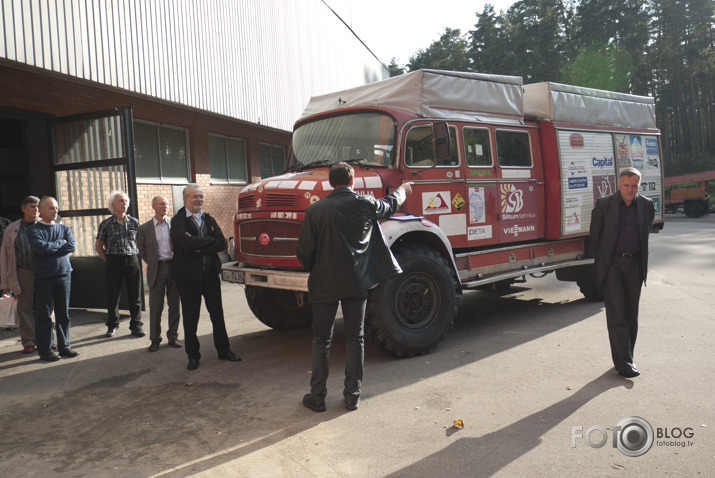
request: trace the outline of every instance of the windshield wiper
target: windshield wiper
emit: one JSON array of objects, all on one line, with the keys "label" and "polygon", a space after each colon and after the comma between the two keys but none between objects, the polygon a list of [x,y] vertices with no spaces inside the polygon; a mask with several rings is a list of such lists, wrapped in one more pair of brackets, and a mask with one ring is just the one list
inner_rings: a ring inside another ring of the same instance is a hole
[{"label": "windshield wiper", "polygon": [[314,161],[306,164],[296,165],[289,169],[290,172],[295,172],[302,171],[307,169],[314,168],[322,166],[326,166],[332,164],[329,160],[320,160]]}]

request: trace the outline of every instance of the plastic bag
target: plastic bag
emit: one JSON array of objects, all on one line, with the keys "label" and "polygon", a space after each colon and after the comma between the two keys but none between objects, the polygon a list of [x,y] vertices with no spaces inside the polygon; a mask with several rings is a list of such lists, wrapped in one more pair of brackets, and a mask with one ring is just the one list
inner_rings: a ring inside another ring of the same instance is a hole
[{"label": "plastic bag", "polygon": [[16,319],[17,299],[11,295],[7,294],[3,294],[0,298],[0,326],[5,327],[16,327]]}]

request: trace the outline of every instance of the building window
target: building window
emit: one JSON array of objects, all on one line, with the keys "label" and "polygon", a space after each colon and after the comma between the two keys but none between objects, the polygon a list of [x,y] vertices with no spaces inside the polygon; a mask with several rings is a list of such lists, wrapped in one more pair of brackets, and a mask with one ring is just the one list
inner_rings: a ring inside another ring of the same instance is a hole
[{"label": "building window", "polygon": [[498,163],[500,167],[531,167],[532,163],[530,148],[529,136],[527,132],[496,130],[496,139]]},{"label": "building window", "polygon": [[246,156],[245,140],[238,138],[209,134],[208,137],[208,145],[211,183],[247,183]]},{"label": "building window", "polygon": [[186,130],[182,128],[135,121],[134,126],[134,142],[136,174],[138,180],[156,180],[170,182],[179,181],[185,183],[189,178],[188,151],[186,135]]},{"label": "building window", "polygon": [[261,171],[261,178],[280,175],[285,169],[284,149],[283,146],[260,143],[259,146],[259,155]]}]

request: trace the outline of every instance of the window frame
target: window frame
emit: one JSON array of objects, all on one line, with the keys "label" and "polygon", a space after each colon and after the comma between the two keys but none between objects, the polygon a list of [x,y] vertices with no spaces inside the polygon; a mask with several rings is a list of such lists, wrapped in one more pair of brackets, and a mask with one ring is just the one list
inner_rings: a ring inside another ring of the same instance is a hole
[{"label": "window frame", "polygon": [[[496,164],[500,169],[534,169],[534,161],[531,137],[529,131],[519,129],[503,128],[499,128],[494,130],[494,145]],[[517,133],[519,134],[526,135],[528,141],[529,165],[501,165],[499,158],[499,144],[497,136],[499,132]]]},{"label": "window frame", "polygon": [[447,123],[450,133],[450,141],[454,143],[457,161],[456,164],[438,164],[434,157],[435,153],[433,148],[432,155],[433,163],[429,165],[417,165],[407,163],[408,138],[411,131],[417,128],[428,128],[432,131],[433,122],[424,123],[410,124],[404,136],[405,139],[403,148],[402,163],[405,167],[414,169],[449,168],[453,169],[461,167],[460,142],[458,137],[459,133],[459,128],[453,124]]},{"label": "window frame", "polygon": [[[138,170],[135,163],[135,172],[137,184],[178,184],[176,185],[186,184],[191,181],[190,143],[189,142],[188,128],[181,126],[167,124],[165,123],[155,122],[134,118],[132,123],[137,123],[154,127],[156,130],[157,151],[159,151],[159,177],[141,177],[137,174]],[[159,128],[173,129],[184,133],[184,137],[186,152],[186,168],[187,174],[185,179],[177,178],[164,178],[162,174],[163,172],[160,148],[160,139]],[[136,141],[134,146],[136,148]]]},{"label": "window frame", "polygon": [[[209,161],[209,172],[210,184],[220,184],[245,185],[250,183],[249,179],[247,147],[248,140],[244,138],[209,132],[207,135],[207,149]],[[208,140],[211,137],[223,139],[224,151],[226,154],[227,150],[227,140],[238,140],[242,142],[243,148],[243,170],[245,179],[241,180],[232,180],[229,176],[229,162],[227,153],[224,157],[226,178],[225,180],[211,176],[211,161],[210,150]]]},{"label": "window frame", "polygon": [[[490,128],[486,126],[472,126],[466,125],[462,127],[462,147],[464,151],[464,162],[467,167],[473,169],[492,169],[495,165],[495,153],[494,155],[495,139],[492,137]],[[489,165],[470,165],[467,159],[467,152],[465,142],[465,130],[473,130],[486,131],[489,142],[489,157],[490,161]]]}]

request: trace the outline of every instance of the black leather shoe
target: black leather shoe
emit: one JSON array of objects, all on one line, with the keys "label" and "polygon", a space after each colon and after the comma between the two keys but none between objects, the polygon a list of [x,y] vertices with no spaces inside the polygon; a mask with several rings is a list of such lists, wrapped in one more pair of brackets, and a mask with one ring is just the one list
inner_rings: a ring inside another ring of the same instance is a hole
[{"label": "black leather shoe", "polygon": [[195,370],[198,368],[199,364],[199,359],[190,359],[188,363],[187,368],[189,370]]},{"label": "black leather shoe", "polygon": [[41,361],[50,362],[54,362],[60,360],[60,356],[52,352],[47,352],[43,354],[39,356],[39,357]]},{"label": "black leather shoe", "polygon": [[146,335],[142,328],[140,327],[138,328],[136,328],[131,331],[131,335],[137,337],[143,337]]},{"label": "black leather shoe", "polygon": [[67,358],[71,358],[75,357],[79,355],[79,352],[73,351],[70,347],[66,347],[59,350],[59,355],[62,357]]},{"label": "black leather shoe", "polygon": [[360,402],[360,397],[352,397],[348,399],[345,399],[345,405],[347,410],[352,411],[357,410],[359,406]]},{"label": "black leather shoe", "polygon": [[177,338],[172,338],[168,340],[168,345],[175,348],[180,348],[183,346]]},{"label": "black leather shoe", "polygon": [[158,340],[153,340],[151,343],[151,344],[148,349],[149,352],[155,352],[159,350],[160,346],[160,341]]},{"label": "black leather shoe", "polygon": [[325,404],[324,399],[317,398],[310,394],[306,394],[303,398],[303,402],[304,406],[310,409],[315,412],[323,412],[327,410]]},{"label": "black leather shoe", "polygon": [[106,335],[105,333],[105,337],[109,338],[113,337],[116,333],[118,329],[118,326],[116,325],[112,326],[108,326],[108,329]]},{"label": "black leather shoe", "polygon": [[221,360],[226,360],[236,362],[241,361],[241,358],[233,353],[233,352],[229,350],[228,352],[224,354],[219,356],[220,361]]},{"label": "black leather shoe", "polygon": [[628,378],[634,378],[639,376],[641,374],[634,368],[628,368],[630,369],[623,370],[619,370],[619,372],[623,377]]}]

